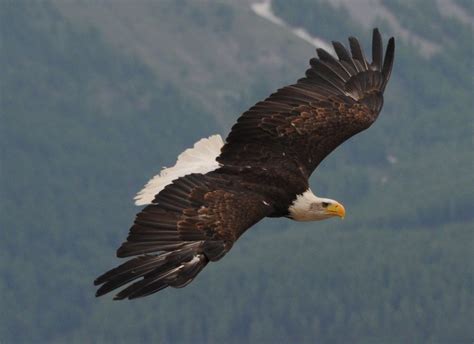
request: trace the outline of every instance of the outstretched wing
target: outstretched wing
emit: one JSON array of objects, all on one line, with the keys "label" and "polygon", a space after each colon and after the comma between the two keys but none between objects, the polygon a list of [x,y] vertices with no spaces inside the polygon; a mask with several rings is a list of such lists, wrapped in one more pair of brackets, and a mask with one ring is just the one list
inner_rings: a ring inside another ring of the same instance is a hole
[{"label": "outstretched wing", "polygon": [[[145,207],[137,216],[127,239],[117,251],[117,257],[139,256],[108,272],[96,279],[95,284],[102,285],[96,296],[103,295],[136,279],[144,277],[129,286],[116,295],[117,299],[142,297],[151,294],[169,286],[182,287],[188,284],[209,262],[218,260],[228,252],[234,243],[245,230],[272,212],[272,206],[260,195],[242,187],[238,176],[231,176],[212,172],[208,174],[191,174],[176,180],[157,195],[152,204]],[[153,252],[162,252],[154,255],[149,255]]]},{"label": "outstretched wing", "polygon": [[347,139],[370,126],[376,119],[383,105],[383,93],[391,73],[394,57],[394,38],[390,38],[384,59],[382,40],[378,29],[374,29],[372,47],[372,64],[367,61],[357,39],[353,37],[349,38],[351,55],[341,43],[333,42],[338,59],[322,49],[317,49],[318,58],[310,59],[311,68],[306,71],[306,76],[293,85],[282,88],[262,102],[257,103],[240,117],[227,138],[218,161],[225,165],[236,165],[279,161],[283,164],[291,158],[308,177],[318,165],[330,152]]}]

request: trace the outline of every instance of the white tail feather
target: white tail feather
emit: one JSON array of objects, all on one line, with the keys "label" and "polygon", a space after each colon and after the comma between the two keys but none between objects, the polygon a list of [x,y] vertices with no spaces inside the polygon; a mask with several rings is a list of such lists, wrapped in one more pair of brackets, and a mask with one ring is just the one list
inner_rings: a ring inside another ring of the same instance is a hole
[{"label": "white tail feather", "polygon": [[172,167],[162,169],[161,173],[153,177],[134,198],[135,204],[139,206],[152,203],[156,194],[163,190],[165,186],[169,184],[176,179],[192,173],[206,173],[215,170],[220,166],[216,159],[220,154],[220,150],[225,143],[220,135],[214,135],[207,138],[203,138],[194,144],[194,147],[187,149],[179,155],[176,164]]}]

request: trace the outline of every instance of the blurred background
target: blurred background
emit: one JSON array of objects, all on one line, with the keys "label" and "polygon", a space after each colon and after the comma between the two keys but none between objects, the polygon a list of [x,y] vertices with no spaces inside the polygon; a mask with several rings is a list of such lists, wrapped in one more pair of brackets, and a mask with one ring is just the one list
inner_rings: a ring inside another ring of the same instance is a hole
[{"label": "blurred background", "polygon": [[[205,0],[147,1],[0,0],[0,83],[1,87],[0,132],[0,343],[58,342],[197,343],[287,343],[472,343],[474,314],[473,37],[474,7],[472,0],[337,0],[209,1]],[[131,198],[162,166],[173,166],[176,156],[199,139],[218,132],[224,136],[241,113],[277,89],[302,77],[317,46],[326,47],[331,40],[345,41],[349,35],[357,35],[370,57],[371,29],[378,25],[386,42],[393,34],[397,41],[394,71],[385,94],[385,105],[377,122],[367,131],[346,142],[322,163],[311,179],[312,189],[319,195],[337,199],[346,205],[347,219],[298,224],[285,219],[266,219],[247,232],[221,262],[210,265],[185,289],[170,289],[134,302],[113,302],[111,296],[95,299],[94,277],[122,262],[114,256],[138,210]]]}]

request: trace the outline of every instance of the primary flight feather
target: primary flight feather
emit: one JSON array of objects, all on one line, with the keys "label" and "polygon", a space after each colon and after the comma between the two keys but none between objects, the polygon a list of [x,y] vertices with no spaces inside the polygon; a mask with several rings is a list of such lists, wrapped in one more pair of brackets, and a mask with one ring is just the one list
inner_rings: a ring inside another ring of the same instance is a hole
[{"label": "primary flight feather", "polygon": [[306,72],[306,76],[295,83],[280,89],[242,114],[224,142],[218,134],[201,140],[180,155],[175,166],[164,170],[152,179],[135,197],[136,205],[147,205],[137,216],[126,240],[117,251],[117,257],[136,257],[98,277],[94,283],[101,286],[95,295],[99,296],[126,285],[114,299],[132,299],[152,294],[169,286],[178,288],[189,284],[209,262],[217,261],[229,251],[237,239],[250,227],[265,217],[286,217],[298,221],[316,221],[336,216],[344,217],[345,209],[338,201],[318,197],[311,192],[308,179],[314,170],[327,155],[347,139],[370,126],[377,118],[383,104],[383,93],[390,77],[394,59],[394,37],[389,39],[384,58],[382,40],[378,29],[373,29],[372,62],[367,61],[357,39],[349,37],[350,53],[340,42],[333,42],[336,57],[321,49],[317,49],[318,57],[310,60],[311,67]]}]

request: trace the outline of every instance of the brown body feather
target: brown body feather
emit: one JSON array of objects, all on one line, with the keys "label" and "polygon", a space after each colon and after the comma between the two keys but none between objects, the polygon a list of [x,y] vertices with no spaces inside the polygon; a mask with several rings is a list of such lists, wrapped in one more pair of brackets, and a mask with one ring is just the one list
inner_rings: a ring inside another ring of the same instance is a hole
[{"label": "brown body feather", "polygon": [[217,160],[222,166],[218,170],[205,174],[193,174],[177,179],[158,194],[151,205],[146,206],[137,216],[126,241],[116,252],[119,257],[138,256],[97,278],[94,283],[100,286],[97,297],[131,282],[136,281],[116,295],[117,299],[142,297],[151,294],[169,286],[184,287],[210,262],[218,260],[228,252],[236,240],[251,226],[266,216],[288,216],[288,207],[298,195],[308,189],[308,178],[321,161],[333,150],[347,139],[370,126],[376,119],[383,105],[383,93],[391,73],[394,56],[394,39],[390,38],[384,59],[380,33],[375,28],[372,43],[372,64],[367,61],[357,39],[349,38],[351,55],[341,43],[333,42],[337,58],[321,49],[317,49],[318,58],[310,59],[311,68],[306,71],[306,76],[293,85],[282,88],[244,113],[233,127]]}]

